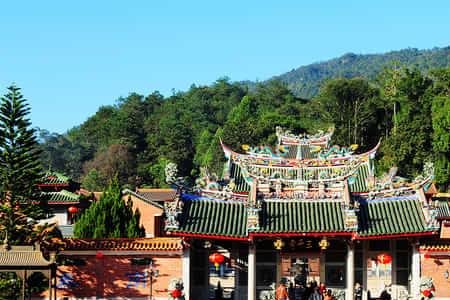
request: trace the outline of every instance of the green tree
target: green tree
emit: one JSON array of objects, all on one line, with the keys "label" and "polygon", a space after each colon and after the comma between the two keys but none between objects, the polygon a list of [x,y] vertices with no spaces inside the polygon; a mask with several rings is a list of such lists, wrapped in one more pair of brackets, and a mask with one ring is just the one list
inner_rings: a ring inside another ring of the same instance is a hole
[{"label": "green tree", "polygon": [[432,121],[433,133],[432,140],[435,162],[435,177],[436,181],[444,190],[448,190],[450,185],[450,68],[434,70],[431,74],[434,81],[433,86],[433,92],[434,96],[432,104]]},{"label": "green tree", "polygon": [[433,136],[433,147],[435,154],[435,178],[437,183],[445,189],[448,189],[450,177],[450,97],[442,96],[437,96],[433,99],[432,114]]},{"label": "green tree", "polygon": [[423,74],[417,69],[403,69],[400,78],[397,83],[397,95],[393,101],[397,102],[399,108],[396,118],[396,129],[383,144],[381,150],[382,158],[380,162],[380,169],[385,170],[394,165],[398,166],[400,175],[407,177],[413,177],[422,172],[424,163],[432,158],[432,126],[431,109],[433,96],[432,91],[432,80]]},{"label": "green tree", "polygon": [[341,145],[359,144],[363,150],[373,147],[378,141],[380,137],[379,119],[380,111],[380,101],[378,89],[365,80],[360,78],[353,78],[351,79],[341,78],[331,80],[325,83],[321,89],[319,95],[315,100],[320,103],[326,120],[335,125],[335,132],[332,138],[336,144]]},{"label": "green tree", "polygon": [[7,88],[8,92],[2,97],[0,109],[0,198],[1,202],[0,209],[0,236],[2,241],[6,232],[8,235],[8,239],[14,243],[23,243],[30,242],[33,229],[37,219],[44,216],[42,208],[37,205],[30,203],[29,199],[36,199],[36,184],[41,177],[40,158],[40,152],[35,135],[35,131],[31,128],[31,123],[28,117],[30,110],[29,106],[21,93],[19,88],[13,85]]},{"label": "green tree", "polygon": [[79,238],[106,238],[110,237],[119,238],[129,237],[129,238],[145,236],[145,230],[140,224],[140,214],[138,210],[133,212],[131,201],[126,202],[122,197],[121,190],[117,179],[114,179],[102,195],[99,201],[94,203],[87,209],[83,213],[75,225],[74,232],[75,236]]},{"label": "green tree", "polygon": [[120,184],[129,187],[134,186],[136,175],[135,156],[128,145],[112,144],[104,151],[97,154],[93,160],[89,161],[84,164],[85,175],[83,182],[84,187],[93,191],[105,189],[110,181],[115,177],[116,175]]}]

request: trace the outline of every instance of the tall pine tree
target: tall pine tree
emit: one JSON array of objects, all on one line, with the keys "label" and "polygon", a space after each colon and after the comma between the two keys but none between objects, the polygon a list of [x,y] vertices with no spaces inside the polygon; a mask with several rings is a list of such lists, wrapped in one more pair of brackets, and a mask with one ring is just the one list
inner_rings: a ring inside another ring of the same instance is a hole
[{"label": "tall pine tree", "polygon": [[42,217],[42,210],[37,206],[31,203],[30,199],[35,199],[36,185],[41,176],[40,159],[40,152],[36,138],[34,129],[31,128],[31,123],[28,117],[30,112],[30,108],[20,91],[20,88],[13,85],[7,88],[8,92],[1,98],[0,113],[0,237],[2,242],[7,232],[9,242],[18,243],[30,242],[32,238],[33,229],[36,219]]},{"label": "tall pine tree", "polygon": [[132,238],[145,236],[145,230],[140,224],[140,214],[138,210],[134,213],[132,207],[131,202],[125,202],[122,198],[120,187],[116,177],[110,184],[101,197],[99,201],[94,203],[87,209],[76,223],[74,231],[75,236],[79,238],[106,238],[111,237],[115,238],[124,237]]}]

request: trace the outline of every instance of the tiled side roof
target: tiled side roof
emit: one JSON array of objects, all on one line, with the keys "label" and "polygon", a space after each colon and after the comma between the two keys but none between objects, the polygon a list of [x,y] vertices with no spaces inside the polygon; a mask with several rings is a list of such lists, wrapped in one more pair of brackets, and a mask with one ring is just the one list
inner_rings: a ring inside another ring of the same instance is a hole
[{"label": "tiled side roof", "polygon": [[64,250],[112,250],[123,251],[127,250],[142,251],[178,251],[183,250],[182,240],[178,238],[115,238],[93,239],[70,238],[68,239],[64,239]]},{"label": "tiled side roof", "polygon": [[74,225],[59,225],[58,228],[61,232],[62,236],[65,238],[70,238],[74,237]]},{"label": "tiled side roof", "polygon": [[435,204],[437,208],[438,212],[437,214],[437,218],[450,218],[450,205],[448,201],[436,201]]},{"label": "tiled side roof", "polygon": [[139,189],[135,193],[140,195],[144,198],[154,201],[159,202],[165,201],[169,201],[173,200],[176,196],[177,191],[174,189]]},{"label": "tiled side roof", "polygon": [[269,233],[293,233],[326,232],[342,232],[346,231],[344,224],[344,215],[342,209],[342,202],[338,201],[267,201],[263,204],[262,217],[262,223],[260,232]]},{"label": "tiled side roof", "polygon": [[368,190],[367,183],[367,179],[369,175],[369,170],[367,164],[362,164],[354,175],[356,176],[356,179],[351,185],[349,181],[349,188],[350,192],[354,193],[358,193],[367,192]]},{"label": "tiled side roof", "polygon": [[78,195],[69,191],[65,190],[62,190],[58,192],[42,192],[40,196],[41,199],[45,199],[48,203],[49,204],[75,204],[79,203],[79,201],[80,195]]},{"label": "tiled side roof", "polygon": [[121,193],[124,195],[132,195],[145,202],[161,209],[165,208],[164,207],[163,204],[160,203],[145,197],[138,193],[132,191],[128,189],[126,189]]},{"label": "tiled side roof", "polygon": [[37,185],[68,185],[70,184],[70,180],[69,177],[68,177],[56,172],[48,172],[43,176],[42,181]]},{"label": "tiled side roof", "polygon": [[21,267],[25,266],[30,267],[46,267],[52,263],[44,258],[41,251],[35,250],[33,246],[26,246],[28,247],[20,246],[12,246],[12,249],[8,251],[0,250],[0,269],[10,267]]},{"label": "tiled side roof", "polygon": [[400,200],[378,200],[361,203],[358,215],[358,234],[361,236],[377,236],[397,234],[419,233],[428,231],[426,225],[421,205],[418,200],[404,199]]},{"label": "tiled side roof", "polygon": [[231,165],[231,170],[230,172],[231,178],[234,178],[235,184],[234,192],[246,192],[250,191],[250,187],[248,183],[245,180],[242,175],[240,166],[237,165],[233,163]]},{"label": "tiled side roof", "polygon": [[297,158],[298,146],[299,145],[288,145],[288,153],[287,153],[285,158],[290,159],[295,159]]},{"label": "tiled side roof", "polygon": [[182,218],[180,221],[180,228],[172,232],[176,232],[192,234],[215,235],[233,237],[243,237],[247,236],[246,230],[247,222],[247,214],[243,202],[228,202],[216,200],[187,200],[184,205]]}]

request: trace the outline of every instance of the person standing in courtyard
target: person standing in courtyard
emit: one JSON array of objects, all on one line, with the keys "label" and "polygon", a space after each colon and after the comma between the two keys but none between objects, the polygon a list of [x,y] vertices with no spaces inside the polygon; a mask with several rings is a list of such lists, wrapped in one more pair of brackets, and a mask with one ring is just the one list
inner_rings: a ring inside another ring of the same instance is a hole
[{"label": "person standing in courtyard", "polygon": [[276,290],[275,296],[275,300],[289,300],[288,293],[286,287],[286,280],[285,278],[281,278],[280,283],[277,289]]}]

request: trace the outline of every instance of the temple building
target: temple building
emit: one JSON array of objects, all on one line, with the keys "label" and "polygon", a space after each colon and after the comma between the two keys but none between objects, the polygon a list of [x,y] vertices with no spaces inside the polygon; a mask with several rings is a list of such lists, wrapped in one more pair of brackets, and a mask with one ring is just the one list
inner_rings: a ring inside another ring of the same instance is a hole
[{"label": "temple building", "polygon": [[38,200],[47,204],[50,210],[51,214],[48,219],[41,220],[40,223],[55,223],[61,231],[64,237],[73,237],[73,225],[79,212],[90,205],[90,195],[81,195],[80,190],[80,184],[68,177],[56,172],[46,172],[39,183],[37,184],[39,188]]},{"label": "temple building", "polygon": [[[165,228],[168,235],[183,237],[185,244],[185,257],[189,257],[190,275],[184,285],[189,287],[189,299],[207,299],[213,297],[219,286],[223,291],[224,297],[236,299],[262,299],[282,277],[298,285],[313,281],[324,283],[338,299],[354,300],[354,284],[359,283],[363,289],[363,299],[378,298],[385,288],[394,299],[416,298],[421,294],[421,269],[427,266],[423,260],[427,249],[441,249],[449,255],[450,246],[442,246],[440,235],[442,225],[450,222],[450,208],[431,200],[433,192],[432,173],[409,180],[397,176],[396,167],[380,178],[375,177],[374,160],[379,144],[369,151],[357,154],[358,144],[347,147],[330,146],[332,131],[309,135],[295,135],[277,127],[278,144],[275,149],[266,146],[254,147],[243,144],[241,154],[221,143],[227,161],[222,179],[204,169],[204,177],[197,180],[195,192],[179,192],[177,200],[165,202]],[[439,276],[428,271],[427,276]]]}]

